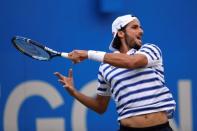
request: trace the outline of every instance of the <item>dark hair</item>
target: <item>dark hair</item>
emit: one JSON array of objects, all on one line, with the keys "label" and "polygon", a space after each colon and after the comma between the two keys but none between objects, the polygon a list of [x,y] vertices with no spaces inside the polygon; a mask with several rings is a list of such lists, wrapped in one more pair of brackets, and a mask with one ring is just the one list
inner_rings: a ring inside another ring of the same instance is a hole
[{"label": "dark hair", "polygon": [[[121,42],[119,37],[117,33],[114,39],[112,47],[113,45],[113,49],[114,48],[119,50],[121,45]],[[125,27],[126,29],[127,25],[123,27],[120,27],[122,28],[117,31],[121,31],[125,32]]]},{"label": "dark hair", "polygon": [[113,48],[114,48],[119,50],[121,45],[121,43],[120,39],[118,35],[116,35],[115,39],[114,37],[113,46],[112,44]]}]

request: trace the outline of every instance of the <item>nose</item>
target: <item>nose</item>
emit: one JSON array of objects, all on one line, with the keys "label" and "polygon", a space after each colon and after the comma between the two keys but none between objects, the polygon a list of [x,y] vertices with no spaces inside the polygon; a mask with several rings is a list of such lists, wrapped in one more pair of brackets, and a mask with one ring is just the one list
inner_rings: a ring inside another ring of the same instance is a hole
[{"label": "nose", "polygon": [[140,35],[143,35],[144,32],[142,28],[140,26],[139,31]]}]

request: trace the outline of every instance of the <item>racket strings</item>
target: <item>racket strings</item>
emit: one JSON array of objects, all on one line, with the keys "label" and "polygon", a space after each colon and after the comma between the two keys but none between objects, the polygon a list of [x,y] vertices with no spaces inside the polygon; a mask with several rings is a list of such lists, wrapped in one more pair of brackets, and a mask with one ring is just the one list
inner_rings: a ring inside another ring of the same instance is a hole
[{"label": "racket strings", "polygon": [[31,45],[33,44],[26,43],[28,44],[24,44],[22,45],[24,49],[33,55],[41,56],[41,52],[40,54],[38,47]]},{"label": "racket strings", "polygon": [[42,60],[46,60],[50,59],[50,56],[48,52],[38,46],[33,44],[28,41],[21,40],[17,40],[15,41],[16,45],[19,49],[20,50],[24,53],[36,59]]}]

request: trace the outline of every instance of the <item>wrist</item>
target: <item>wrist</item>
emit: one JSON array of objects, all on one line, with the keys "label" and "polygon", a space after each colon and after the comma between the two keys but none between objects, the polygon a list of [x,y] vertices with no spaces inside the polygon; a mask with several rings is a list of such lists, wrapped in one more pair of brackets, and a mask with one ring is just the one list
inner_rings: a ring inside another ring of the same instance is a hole
[{"label": "wrist", "polygon": [[89,50],[88,53],[88,59],[95,60],[93,61],[103,62],[104,61],[104,57],[106,53],[106,52],[99,51]]},{"label": "wrist", "polygon": [[76,97],[77,92],[78,94],[77,90],[73,89],[74,90],[70,90],[69,93],[70,95],[74,97],[75,95]]}]

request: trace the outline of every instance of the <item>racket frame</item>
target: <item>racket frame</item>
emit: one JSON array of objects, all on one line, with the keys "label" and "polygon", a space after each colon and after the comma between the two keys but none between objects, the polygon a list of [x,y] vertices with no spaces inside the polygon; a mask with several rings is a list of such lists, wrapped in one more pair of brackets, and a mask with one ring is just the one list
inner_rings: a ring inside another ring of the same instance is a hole
[{"label": "racket frame", "polygon": [[[12,42],[15,47],[16,48],[22,53],[32,58],[43,61],[47,61],[51,59],[56,56],[61,56],[65,58],[68,58],[68,53],[64,52],[59,52],[50,48],[39,43],[35,41],[25,37],[18,36],[14,36],[12,39]],[[39,59],[27,53],[18,46],[17,47],[17,43],[14,41],[18,39],[21,39],[27,43],[34,45],[42,49],[48,53],[49,57],[48,59]]]}]

